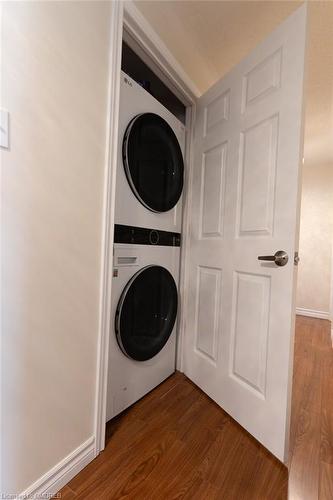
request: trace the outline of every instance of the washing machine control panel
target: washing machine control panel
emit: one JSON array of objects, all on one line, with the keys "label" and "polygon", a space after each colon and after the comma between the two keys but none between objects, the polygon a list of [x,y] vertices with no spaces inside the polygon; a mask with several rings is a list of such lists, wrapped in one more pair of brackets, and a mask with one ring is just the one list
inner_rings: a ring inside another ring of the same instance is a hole
[{"label": "washing machine control panel", "polygon": [[135,244],[179,247],[181,243],[181,237],[180,233],[171,232],[158,230],[159,229],[142,228],[140,227],[115,224],[114,233],[114,243]]}]

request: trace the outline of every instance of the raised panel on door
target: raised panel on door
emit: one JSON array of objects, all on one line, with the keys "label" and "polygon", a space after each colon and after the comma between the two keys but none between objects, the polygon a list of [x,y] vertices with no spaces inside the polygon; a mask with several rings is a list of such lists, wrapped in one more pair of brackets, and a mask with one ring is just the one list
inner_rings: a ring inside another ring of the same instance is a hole
[{"label": "raised panel on door", "polygon": [[196,341],[195,348],[207,360],[216,364],[217,348],[217,344],[220,325],[221,284],[221,270],[208,267],[199,266],[197,270],[197,282],[196,305],[195,319],[196,325]]},{"label": "raised panel on door", "polygon": [[278,127],[279,125],[278,115],[274,115],[255,124],[241,132],[240,143],[240,162],[239,185],[240,183],[238,205],[239,215],[239,236],[273,235],[274,211],[275,178],[277,159]]},{"label": "raised panel on door", "polygon": [[232,352],[230,358],[230,372],[237,382],[242,384],[248,389],[253,390],[255,395],[261,398],[265,398],[267,360],[267,347],[269,332],[270,290],[270,276],[240,272],[235,272],[234,277],[234,297],[233,299],[231,348]]},{"label": "raised panel on door", "polygon": [[227,143],[225,142],[203,153],[201,190],[201,237],[205,238],[214,237],[223,237],[224,204],[225,194],[225,176],[227,147]]},{"label": "raised panel on door", "polygon": [[[220,260],[216,255],[216,247],[219,255],[223,254],[225,247],[225,214],[226,186],[229,157],[228,153],[230,129],[230,114],[232,106],[230,87],[228,82],[214,94],[211,100],[207,100],[198,111],[196,126],[196,153],[192,186],[191,234],[191,253],[189,269],[190,278],[189,295],[189,309],[191,313],[187,318],[187,327],[193,334],[185,337],[184,352],[185,370],[190,378],[196,382],[196,374],[200,372],[200,379],[207,382],[204,388],[209,393],[209,381],[214,375],[218,363],[219,341],[221,337],[221,308],[224,285],[224,269],[219,265]],[[191,363],[188,362],[188,352],[192,352],[195,356]],[[213,252],[210,244],[214,240]]]},{"label": "raised panel on door", "polygon": [[205,108],[204,111],[204,136],[206,136],[216,127],[225,121],[227,121],[229,117],[230,97],[230,91],[228,90],[217,95]]},{"label": "raised panel on door", "polygon": [[255,65],[243,78],[243,86],[242,109],[243,113],[249,106],[256,103],[261,99],[268,96],[272,92],[273,92],[280,87],[281,79],[282,57],[282,47],[280,47],[261,62]]}]

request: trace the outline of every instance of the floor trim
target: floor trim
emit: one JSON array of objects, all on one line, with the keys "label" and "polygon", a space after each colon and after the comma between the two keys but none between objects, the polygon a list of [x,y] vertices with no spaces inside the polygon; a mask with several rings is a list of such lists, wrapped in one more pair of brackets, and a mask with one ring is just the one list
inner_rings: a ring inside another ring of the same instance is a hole
[{"label": "floor trim", "polygon": [[64,486],[88,464],[92,461],[95,456],[95,439],[93,435],[51,469],[47,472],[23,492],[16,497],[16,500],[30,498],[49,498],[54,495]]},{"label": "floor trim", "polygon": [[325,319],[329,320],[330,318],[330,313],[325,311],[321,311],[303,308],[296,308],[296,314],[304,316],[312,317],[320,319]]}]

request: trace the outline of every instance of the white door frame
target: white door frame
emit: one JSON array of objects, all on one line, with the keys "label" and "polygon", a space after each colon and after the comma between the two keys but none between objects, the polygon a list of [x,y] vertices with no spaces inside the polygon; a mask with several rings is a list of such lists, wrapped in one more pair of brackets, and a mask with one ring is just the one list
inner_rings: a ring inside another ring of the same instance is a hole
[{"label": "white door frame", "polygon": [[188,76],[144,17],[132,2],[113,1],[111,11],[111,31],[109,65],[110,69],[108,95],[108,121],[107,125],[108,135],[106,148],[104,200],[103,207],[103,240],[101,262],[101,279],[100,302],[99,331],[97,353],[95,412],[94,419],[95,457],[105,448],[105,426],[106,410],[108,363],[109,334],[112,321],[110,312],[113,259],[113,230],[115,210],[115,188],[117,164],[119,103],[121,60],[121,50],[124,30],[129,37],[135,42],[146,62],[150,61],[158,75],[174,92],[186,107],[186,137],[185,160],[186,166],[184,184],[181,257],[179,290],[180,302],[180,310],[178,325],[177,368],[182,371],[182,342],[186,326],[186,319],[183,313],[186,309],[187,297],[187,282],[186,255],[189,239],[189,210],[191,201],[188,195],[189,191],[188,187],[191,182],[192,166],[192,147],[195,109],[195,101],[200,93]]},{"label": "white door frame", "polygon": [[332,245],[331,260],[331,266],[330,273],[331,271],[330,278],[331,282],[330,293],[330,316],[329,318],[331,322],[331,333],[332,349],[333,347],[333,234],[331,240]]}]

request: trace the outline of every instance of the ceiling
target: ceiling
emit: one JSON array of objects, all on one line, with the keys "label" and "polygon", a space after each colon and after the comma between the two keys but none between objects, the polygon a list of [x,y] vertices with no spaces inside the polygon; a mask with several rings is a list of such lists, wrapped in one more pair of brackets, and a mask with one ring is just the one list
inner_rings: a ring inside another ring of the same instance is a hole
[{"label": "ceiling", "polygon": [[[136,1],[136,5],[152,26],[202,94],[224,74],[225,74],[280,23],[303,2],[294,1],[191,1]],[[308,67],[306,87],[305,157],[307,164],[333,163],[333,1],[309,1]]]}]

